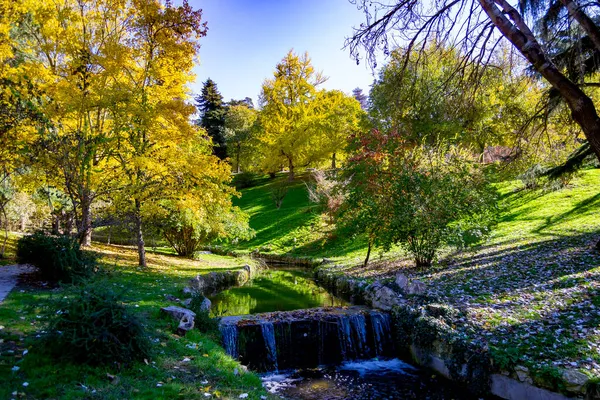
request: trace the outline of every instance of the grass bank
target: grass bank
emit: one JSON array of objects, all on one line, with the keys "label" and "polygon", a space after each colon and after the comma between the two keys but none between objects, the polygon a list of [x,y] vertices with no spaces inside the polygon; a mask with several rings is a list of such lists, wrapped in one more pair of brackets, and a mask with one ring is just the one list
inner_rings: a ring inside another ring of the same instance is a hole
[{"label": "grass bank", "polygon": [[32,399],[53,398],[69,399],[84,398],[120,399],[125,398],[155,399],[160,398],[206,398],[208,393],[213,398],[238,398],[241,394],[248,393],[248,398],[258,399],[265,394],[258,376],[243,370],[239,363],[228,356],[220,346],[218,334],[204,334],[194,330],[182,338],[173,334],[173,322],[159,316],[159,307],[177,304],[168,300],[167,296],[180,297],[184,283],[196,274],[219,270],[239,268],[250,260],[212,255],[201,255],[197,261],[160,254],[148,254],[148,269],[138,268],[135,250],[126,247],[97,245],[92,249],[100,253],[108,284],[122,293],[124,302],[129,309],[144,319],[153,345],[153,357],[147,361],[127,366],[113,365],[101,367],[74,364],[50,358],[40,346],[36,336],[44,329],[47,316],[55,311],[51,309],[53,298],[62,296],[63,288],[53,288],[31,279],[24,279],[0,306],[0,380],[5,383],[0,388],[0,398],[28,398]]}]

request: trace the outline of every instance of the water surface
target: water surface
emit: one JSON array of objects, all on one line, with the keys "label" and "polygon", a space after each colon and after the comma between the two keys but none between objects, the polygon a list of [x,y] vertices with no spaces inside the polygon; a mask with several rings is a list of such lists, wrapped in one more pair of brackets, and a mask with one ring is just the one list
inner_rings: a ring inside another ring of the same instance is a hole
[{"label": "water surface", "polygon": [[316,284],[312,277],[312,273],[305,268],[291,267],[278,267],[265,270],[257,277],[240,287],[236,287],[222,292],[210,298],[212,303],[211,312],[216,316],[242,315],[278,311],[289,311],[308,308],[349,305],[345,301],[332,295]]}]

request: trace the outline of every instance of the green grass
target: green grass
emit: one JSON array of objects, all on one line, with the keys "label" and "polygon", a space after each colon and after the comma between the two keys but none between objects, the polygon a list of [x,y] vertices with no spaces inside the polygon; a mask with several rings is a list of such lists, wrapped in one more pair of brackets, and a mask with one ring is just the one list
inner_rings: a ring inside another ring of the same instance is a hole
[{"label": "green grass", "polygon": [[[182,338],[173,334],[173,322],[158,315],[160,307],[173,304],[166,299],[167,295],[179,297],[186,281],[197,274],[226,269],[235,269],[252,260],[203,254],[198,261],[160,254],[148,254],[149,267],[145,270],[136,266],[136,254],[132,249],[119,246],[96,245],[93,249],[102,255],[102,263],[107,271],[108,282],[123,292],[124,302],[132,312],[138,313],[146,322],[154,348],[153,357],[145,362],[124,366],[93,367],[52,359],[44,352],[36,335],[45,327],[47,313],[52,313],[52,299],[61,296],[62,290],[46,288],[35,282],[20,284],[0,306],[0,376],[0,380],[5,383],[0,387],[0,398],[58,398],[65,399],[88,398],[116,399],[129,398],[151,399],[164,398],[204,398],[204,392],[223,398],[238,398],[241,393],[248,393],[250,398],[258,399],[265,393],[257,376],[247,372],[220,347],[218,333],[208,334],[192,331]],[[111,381],[108,374],[119,378]]]},{"label": "green grass", "polygon": [[[233,245],[224,246],[229,249],[244,252],[258,251],[262,253],[293,256],[298,257],[330,258],[339,262],[352,263],[360,262],[366,254],[366,241],[362,238],[355,240],[337,237],[333,225],[327,223],[318,205],[310,202],[307,187],[310,182],[310,173],[299,174],[294,181],[289,184],[289,189],[280,209],[277,209],[271,194],[274,188],[278,185],[287,182],[287,174],[281,174],[271,180],[261,179],[259,184],[250,188],[241,190],[241,198],[235,199],[234,203],[250,215],[250,227],[255,230],[256,235],[253,239]],[[395,253],[387,254],[386,258],[392,257]]]}]

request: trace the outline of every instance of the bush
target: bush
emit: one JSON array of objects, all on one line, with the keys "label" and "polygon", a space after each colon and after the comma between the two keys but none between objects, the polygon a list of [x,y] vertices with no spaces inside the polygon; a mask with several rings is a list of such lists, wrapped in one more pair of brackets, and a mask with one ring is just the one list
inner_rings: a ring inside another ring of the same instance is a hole
[{"label": "bush", "polygon": [[77,362],[95,365],[114,363],[127,363],[149,357],[151,345],[141,321],[134,315],[130,313],[111,287],[101,281],[71,288],[57,303],[49,321],[47,341],[48,349],[56,356]]},{"label": "bush", "polygon": [[206,298],[200,293],[194,293],[189,308],[192,311],[196,314],[195,323],[195,328],[201,332],[206,333],[214,332],[218,331],[218,327],[219,323],[217,319],[210,316],[210,311],[202,307],[203,303]]},{"label": "bush", "polygon": [[237,190],[253,187],[256,183],[256,174],[249,172],[241,172],[243,173],[236,174],[233,179],[233,183]]},{"label": "bush", "polygon": [[271,191],[271,197],[277,209],[280,209],[281,206],[285,197],[286,197],[288,190],[288,185],[287,183],[282,181],[274,185]]},{"label": "bush", "polygon": [[94,253],[82,251],[76,238],[67,235],[57,236],[48,235],[43,232],[38,232],[20,238],[17,244],[17,255],[19,263],[25,263],[32,264],[39,268],[40,273],[44,279],[54,282],[67,282],[71,283],[76,282],[91,276],[97,270],[97,257]]},{"label": "bush", "polygon": [[525,189],[532,190],[539,189],[541,182],[545,169],[539,164],[535,164],[531,167],[521,175],[519,177],[525,188]]}]

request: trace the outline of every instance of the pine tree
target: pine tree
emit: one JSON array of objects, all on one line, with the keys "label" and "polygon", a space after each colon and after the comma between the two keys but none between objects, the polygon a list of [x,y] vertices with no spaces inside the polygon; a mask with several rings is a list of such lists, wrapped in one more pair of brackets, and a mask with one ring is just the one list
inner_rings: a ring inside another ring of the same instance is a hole
[{"label": "pine tree", "polygon": [[224,133],[225,115],[226,109],[223,101],[223,97],[220,93],[215,82],[209,78],[204,82],[201,94],[196,97],[196,106],[200,114],[199,125],[206,130],[208,134],[213,140],[213,153],[223,160],[227,155],[226,142]]},{"label": "pine tree", "polygon": [[357,87],[358,88],[353,89],[352,94],[353,92],[353,97],[360,103],[362,110],[366,110],[368,106],[368,96],[366,96],[361,88]]}]

